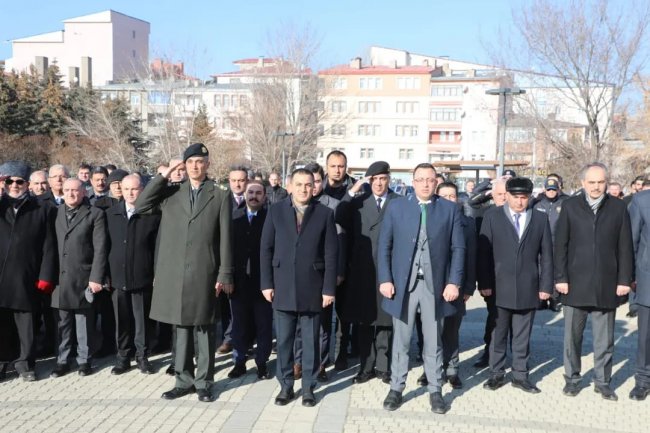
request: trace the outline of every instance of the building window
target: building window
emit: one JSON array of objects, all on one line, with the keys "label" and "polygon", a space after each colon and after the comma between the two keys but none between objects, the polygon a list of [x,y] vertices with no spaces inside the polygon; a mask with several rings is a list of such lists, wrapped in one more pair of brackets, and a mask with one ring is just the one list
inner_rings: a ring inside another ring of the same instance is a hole
[{"label": "building window", "polygon": [[534,141],[534,128],[523,128],[514,127],[506,129],[506,142],[520,142],[525,143]]},{"label": "building window", "polygon": [[213,106],[216,108],[221,108],[221,95],[217,94],[216,93],[213,97]]},{"label": "building window", "polygon": [[462,86],[449,86],[433,85],[431,88],[431,96],[436,97],[449,97],[458,96],[462,95],[463,91]]},{"label": "building window", "polygon": [[418,126],[416,125],[396,125],[395,130],[395,135],[401,137],[407,136],[414,137],[418,136]]},{"label": "building window", "polygon": [[460,110],[456,109],[446,108],[432,108],[430,111],[430,120],[435,121],[456,121],[460,119]]},{"label": "building window", "polygon": [[421,85],[421,81],[420,78],[412,77],[400,77],[398,78],[397,79],[397,85],[398,89],[419,89]]},{"label": "building window", "polygon": [[341,137],[346,135],[346,126],[344,125],[332,125],[331,129],[330,130],[332,136],[337,136]]},{"label": "building window", "polygon": [[140,104],[141,99],[140,94],[136,93],[132,93],[130,96],[130,105],[133,107],[138,107]]},{"label": "building window", "polygon": [[247,103],[247,95],[240,95],[240,106],[241,106],[245,107]]},{"label": "building window", "polygon": [[224,110],[228,110],[229,109],[230,101],[229,95],[223,95],[223,102],[222,106]]},{"label": "building window", "polygon": [[360,151],[360,158],[363,159],[374,159],[374,148],[361,148]]},{"label": "building window", "polygon": [[377,101],[360,101],[358,104],[358,109],[359,113],[375,113],[380,112],[381,108],[381,102]]},{"label": "building window", "polygon": [[378,125],[359,125],[358,128],[358,135],[361,136],[378,136],[380,133],[380,126]]},{"label": "building window", "polygon": [[413,101],[399,101],[397,102],[396,103],[396,113],[415,113],[419,112],[419,102]]},{"label": "building window", "polygon": [[171,98],[171,94],[168,92],[153,91],[148,93],[148,102],[153,105],[169,105]]},{"label": "building window", "polygon": [[346,101],[332,101],[331,104],[331,111],[337,113],[342,113],[347,111],[347,105]]},{"label": "building window", "polygon": [[232,95],[231,98],[231,108],[233,109],[237,109],[239,101],[239,99],[238,95]]},{"label": "building window", "polygon": [[333,88],[339,90],[343,90],[347,89],[347,79],[345,78],[336,78],[333,82]]},{"label": "building window", "polygon": [[413,149],[407,148],[400,148],[399,151],[399,159],[404,160],[408,160],[413,159]]},{"label": "building window", "polygon": [[382,80],[381,78],[373,77],[363,77],[359,79],[359,85],[360,89],[374,90],[381,89],[382,89]]}]

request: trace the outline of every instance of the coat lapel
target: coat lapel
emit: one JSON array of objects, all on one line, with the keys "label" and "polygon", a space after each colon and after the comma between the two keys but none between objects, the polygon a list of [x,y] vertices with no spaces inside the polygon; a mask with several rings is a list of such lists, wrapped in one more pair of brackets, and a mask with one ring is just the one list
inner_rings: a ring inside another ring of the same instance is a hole
[{"label": "coat lapel", "polygon": [[192,214],[190,202],[190,182],[189,180],[182,183],[179,190],[180,192],[180,199],[183,210],[184,209],[188,216],[191,216]]},{"label": "coat lapel", "polygon": [[[70,233],[86,216],[90,213],[89,206],[81,205],[74,218],[72,219],[71,224],[68,225],[66,233]],[[63,218],[65,219],[65,207],[63,210]],[[65,220],[64,222],[65,225]]]},{"label": "coat lapel", "polygon": [[314,208],[316,204],[315,200],[312,200],[309,204],[305,212],[301,226],[301,230],[299,235],[304,231],[307,225],[307,224],[311,217],[314,212]]},{"label": "coat lapel", "polygon": [[206,180],[201,191],[198,196],[197,203],[195,203],[192,213],[193,217],[199,214],[212,199],[214,199],[214,190],[215,186],[213,182]]},{"label": "coat lapel", "polygon": [[[510,210],[507,204],[502,205],[503,215],[507,222],[509,222],[508,227],[510,228],[509,231],[516,241],[518,244],[520,240],[520,239],[514,224],[514,221],[510,214]],[[527,220],[529,216],[530,215],[527,215]],[[523,240],[523,235],[522,238]]]}]

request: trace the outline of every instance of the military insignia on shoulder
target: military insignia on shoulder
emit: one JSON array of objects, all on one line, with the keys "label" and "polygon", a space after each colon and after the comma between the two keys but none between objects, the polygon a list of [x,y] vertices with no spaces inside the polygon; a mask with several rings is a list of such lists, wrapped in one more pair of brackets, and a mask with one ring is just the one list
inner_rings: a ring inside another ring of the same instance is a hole
[{"label": "military insignia on shoulder", "polygon": [[215,181],[215,186],[219,187],[221,190],[226,191],[229,189],[225,186],[226,185],[220,184]]},{"label": "military insignia on shoulder", "polygon": [[562,206],[557,206],[556,209],[557,213],[559,214],[561,212]]}]

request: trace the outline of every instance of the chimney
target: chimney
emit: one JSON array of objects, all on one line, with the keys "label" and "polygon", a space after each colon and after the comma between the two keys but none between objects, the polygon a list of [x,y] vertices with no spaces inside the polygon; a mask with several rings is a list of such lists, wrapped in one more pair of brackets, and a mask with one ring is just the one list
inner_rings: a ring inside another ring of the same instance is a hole
[{"label": "chimney", "polygon": [[442,65],[443,75],[444,76],[450,76],[451,72],[450,66],[449,63],[445,63]]},{"label": "chimney", "polygon": [[48,57],[40,56],[36,56],[35,59],[35,67],[38,74],[38,76],[42,78],[46,76],[48,68]]},{"label": "chimney", "polygon": [[428,59],[424,59],[423,62],[423,66],[424,66],[428,67],[429,65],[429,61]]},{"label": "chimney", "polygon": [[351,68],[360,70],[362,67],[362,61],[361,57],[355,57],[355,58],[351,60],[350,65]]},{"label": "chimney", "polygon": [[88,88],[92,87],[92,61],[91,57],[84,56],[81,59],[80,77],[79,82],[80,86]]},{"label": "chimney", "polygon": [[398,64],[397,60],[393,60],[392,65],[391,65],[393,69],[397,69],[398,68]]},{"label": "chimney", "polygon": [[70,66],[68,69],[69,85],[70,87],[77,86],[79,83],[79,69],[78,67]]}]

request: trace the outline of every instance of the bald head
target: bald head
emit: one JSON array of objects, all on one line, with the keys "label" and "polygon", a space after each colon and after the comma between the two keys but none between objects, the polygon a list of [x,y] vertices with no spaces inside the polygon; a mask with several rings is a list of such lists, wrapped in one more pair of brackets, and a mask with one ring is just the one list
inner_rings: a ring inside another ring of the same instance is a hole
[{"label": "bald head", "polygon": [[135,203],[142,190],[142,186],[140,177],[132,174],[127,176],[122,179],[121,185],[123,197],[125,202],[128,207],[135,207]]},{"label": "bald head", "polygon": [[30,182],[29,188],[34,196],[39,196],[47,192],[49,188],[47,176],[46,172],[42,170],[39,170],[32,173],[29,180]]},{"label": "bald head", "polygon": [[66,205],[71,208],[75,208],[79,206],[82,202],[85,196],[86,189],[83,186],[82,181],[77,178],[71,178],[64,181],[63,186],[63,190],[64,200]]}]

